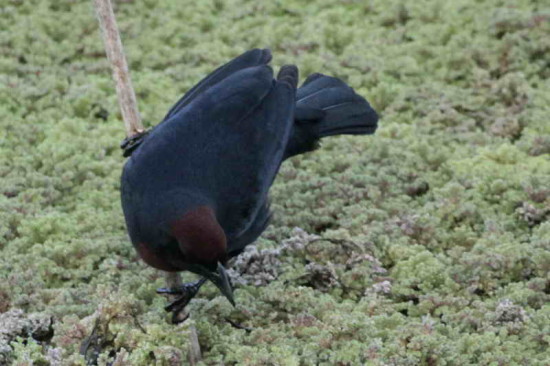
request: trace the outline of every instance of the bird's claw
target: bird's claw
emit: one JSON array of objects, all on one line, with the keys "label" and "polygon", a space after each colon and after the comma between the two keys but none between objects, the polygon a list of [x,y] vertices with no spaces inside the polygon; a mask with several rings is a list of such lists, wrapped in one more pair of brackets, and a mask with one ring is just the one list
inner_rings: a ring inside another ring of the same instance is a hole
[{"label": "bird's claw", "polygon": [[169,312],[173,312],[175,313],[181,311],[189,303],[192,298],[187,296],[183,295],[166,306],[164,307],[165,311]]},{"label": "bird's claw", "polygon": [[157,289],[157,294],[176,295],[180,295],[178,298],[166,306],[165,309],[168,312],[173,312],[175,315],[181,311],[191,300],[197,293],[202,285],[206,282],[206,278],[202,278],[198,281],[189,283],[186,283],[179,287],[175,288],[161,288]]},{"label": "bird's claw", "polygon": [[129,157],[139,145],[143,142],[145,137],[151,132],[151,129],[139,131],[135,134],[133,136],[127,137],[121,142],[120,147],[123,151],[123,157]]}]

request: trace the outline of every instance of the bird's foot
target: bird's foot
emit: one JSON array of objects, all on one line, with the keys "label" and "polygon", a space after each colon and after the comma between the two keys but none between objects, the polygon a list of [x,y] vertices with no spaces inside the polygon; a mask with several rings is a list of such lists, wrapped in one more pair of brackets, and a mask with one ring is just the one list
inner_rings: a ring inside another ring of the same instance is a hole
[{"label": "bird's foot", "polygon": [[180,313],[183,309],[197,293],[202,285],[206,282],[206,278],[202,278],[196,282],[186,283],[179,287],[175,288],[161,288],[157,289],[157,293],[161,294],[172,295],[179,295],[179,297],[164,308],[168,312],[172,312],[175,316]]},{"label": "bird's foot", "polygon": [[123,151],[123,157],[129,157],[138,146],[143,142],[145,137],[151,132],[151,128],[147,130],[138,131],[134,136],[127,137],[121,142],[120,147]]}]

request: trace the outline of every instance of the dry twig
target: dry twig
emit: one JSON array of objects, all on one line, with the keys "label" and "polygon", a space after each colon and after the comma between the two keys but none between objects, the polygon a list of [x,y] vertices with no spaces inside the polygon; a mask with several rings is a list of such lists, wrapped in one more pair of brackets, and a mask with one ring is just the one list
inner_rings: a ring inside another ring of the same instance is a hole
[{"label": "dry twig", "polygon": [[[139,113],[134,90],[132,86],[130,75],[119,32],[111,2],[111,0],[94,0],[94,4],[99,22],[107,56],[110,62],[112,69],[119,103],[125,125],[127,137],[130,138],[134,136],[142,134],[144,130]],[[182,281],[178,273],[165,273],[167,288],[174,288],[181,287]]]},{"label": "dry twig", "polygon": [[123,51],[121,40],[111,2],[110,0],[94,0],[94,3],[99,21],[105,47],[106,53],[111,65],[120,107],[125,125],[127,137],[131,137],[144,131],[140,116],[138,111],[135,93],[132,84],[125,55]]}]

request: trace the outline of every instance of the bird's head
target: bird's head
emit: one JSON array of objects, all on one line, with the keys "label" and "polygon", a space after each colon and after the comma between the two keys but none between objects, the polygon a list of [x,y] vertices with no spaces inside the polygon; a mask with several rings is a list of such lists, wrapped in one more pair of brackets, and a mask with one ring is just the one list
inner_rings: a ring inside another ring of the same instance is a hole
[{"label": "bird's head", "polygon": [[217,221],[214,211],[210,206],[200,206],[189,211],[180,218],[172,223],[171,228],[172,234],[178,241],[179,247],[185,258],[186,266],[188,270],[206,278],[216,285],[225,297],[234,305],[233,293],[228,274],[224,266],[227,261],[227,241],[224,231]]}]

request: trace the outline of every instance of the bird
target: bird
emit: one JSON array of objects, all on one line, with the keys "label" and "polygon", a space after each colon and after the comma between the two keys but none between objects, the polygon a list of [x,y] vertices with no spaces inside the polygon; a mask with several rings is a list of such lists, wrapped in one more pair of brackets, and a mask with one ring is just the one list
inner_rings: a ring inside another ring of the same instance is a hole
[{"label": "bird", "polygon": [[284,160],[319,148],[321,138],[337,135],[367,135],[376,132],[379,117],[367,100],[340,79],[319,73],[310,74],[298,89],[298,68],[293,65],[283,65],[276,76],[269,64],[272,58],[270,49],[251,49],[210,73],[175,103],[160,123],[147,133],[131,153],[123,168],[121,179],[121,202],[128,233],[134,248],[145,263],[157,269],[169,272],[189,271],[202,277],[199,281],[185,284],[180,288],[159,289],[158,292],[181,295],[165,309],[173,312],[185,306],[207,280],[213,283],[231,304],[235,305],[232,286],[227,271],[228,260],[238,255],[259,237],[269,224],[271,216],[268,192]]}]

